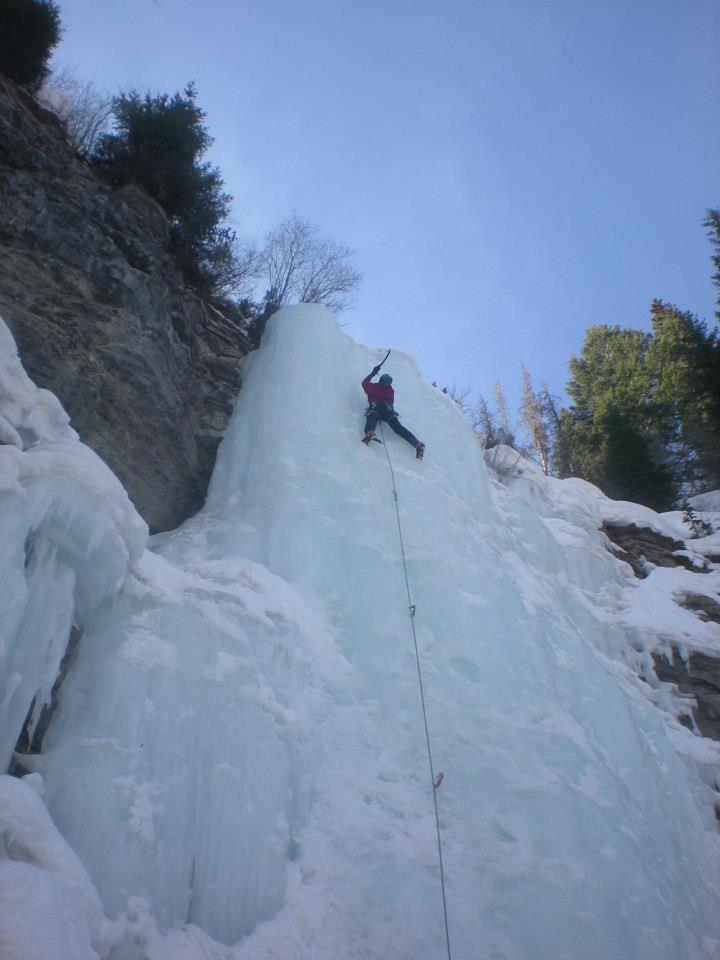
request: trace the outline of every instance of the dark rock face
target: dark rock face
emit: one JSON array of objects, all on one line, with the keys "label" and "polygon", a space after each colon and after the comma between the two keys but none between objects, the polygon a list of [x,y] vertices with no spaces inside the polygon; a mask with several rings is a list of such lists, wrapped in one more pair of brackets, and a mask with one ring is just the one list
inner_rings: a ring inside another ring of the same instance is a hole
[{"label": "dark rock face", "polygon": [[[702,736],[720,740],[720,658],[692,651],[688,655],[687,661],[683,660],[677,648],[673,646],[671,661],[661,654],[653,654],[655,672],[659,680],[676,685],[681,693],[694,698],[693,717],[697,729]],[[685,543],[661,535],[649,529],[632,526],[612,527],[605,524],[601,529],[619,549],[618,555],[630,565],[638,578],[646,578],[652,568],[647,564],[666,567],[681,566],[700,574],[709,570],[706,562],[701,566],[695,566],[687,555]],[[720,623],[720,603],[704,594],[685,592],[674,598],[677,603],[696,614],[702,620]],[[678,717],[683,722],[689,722],[687,717]]]},{"label": "dark rock face", "polygon": [[111,190],[69,147],[57,120],[11,83],[0,78],[0,314],[14,333],[24,366],[33,381],[57,394],[84,442],[96,451],[121,479],[135,505],[154,531],[172,529],[202,506],[220,438],[227,423],[238,387],[237,362],[252,349],[246,334],[236,322],[204,303],[185,287],[168,253],[168,224],[162,209],[138,187]]},{"label": "dark rock face", "polygon": [[714,622],[720,624],[720,603],[712,598],[705,595],[692,593],[683,593],[677,600],[679,605],[694,612],[700,619],[706,622]]},{"label": "dark rock face", "polygon": [[720,740],[720,659],[695,652],[689,652],[687,663],[682,660],[677,650],[673,649],[673,657],[672,662],[657,654],[653,655],[656,674],[661,681],[676,684],[681,692],[695,699],[696,705],[693,711],[693,716],[698,729],[703,736]]},{"label": "dark rock face", "polygon": [[664,536],[650,529],[634,526],[611,526],[603,523],[602,531],[620,550],[617,554],[630,565],[638,578],[646,578],[651,568],[648,564],[668,567],[681,566],[699,573],[702,568],[697,566],[685,555],[680,552],[685,550],[685,543]]}]

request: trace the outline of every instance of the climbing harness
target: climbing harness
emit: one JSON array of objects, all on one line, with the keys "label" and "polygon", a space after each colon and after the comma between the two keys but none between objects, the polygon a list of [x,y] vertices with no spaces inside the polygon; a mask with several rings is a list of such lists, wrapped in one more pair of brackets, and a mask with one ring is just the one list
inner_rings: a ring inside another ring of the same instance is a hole
[{"label": "climbing harness", "polygon": [[[387,444],[384,445],[392,481],[392,492],[394,500],[408,604],[408,609],[412,631],[424,725],[428,760],[434,807],[438,855],[447,956],[448,960],[452,960],[450,942],[441,836],[437,798],[437,791],[444,779],[444,774],[440,773],[435,777],[428,725],[421,666],[415,624],[416,604],[412,601],[401,522],[399,512],[398,496],[394,471]],[[383,424],[381,420],[380,425],[381,436],[384,443]]]}]

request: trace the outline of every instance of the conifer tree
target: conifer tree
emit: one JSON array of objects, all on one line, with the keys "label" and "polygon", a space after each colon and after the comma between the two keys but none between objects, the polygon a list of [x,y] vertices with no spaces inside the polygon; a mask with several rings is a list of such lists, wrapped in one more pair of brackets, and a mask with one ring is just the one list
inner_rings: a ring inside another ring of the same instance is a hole
[{"label": "conifer tree", "polygon": [[[656,299],[651,306],[652,333],[606,326],[590,327],[580,356],[570,359],[571,379],[566,389],[574,405],[560,411],[558,436],[563,438],[563,450],[556,443],[554,454],[564,460],[561,470],[572,468],[573,473],[593,482],[612,495],[660,507],[670,506],[671,493],[700,492],[720,486],[720,337],[717,328],[670,304]],[[704,222],[713,248],[714,284],[720,288],[720,210],[710,209]]]},{"label": "conifer tree", "polygon": [[607,495],[615,499],[627,500],[646,505],[657,511],[667,510],[674,501],[677,489],[672,473],[664,459],[662,444],[657,436],[644,429],[631,415],[611,405],[605,410],[602,423],[604,435],[602,448],[603,488]]},{"label": "conifer tree", "polygon": [[655,418],[662,417],[666,425],[665,442],[669,449],[678,479],[694,492],[720,487],[720,342],[717,332],[691,313],[679,311],[675,306],[656,299],[651,306],[653,336],[648,355],[648,364],[654,383]]},{"label": "conifer tree", "polygon": [[[708,236],[714,251],[711,257],[715,270],[712,279],[713,284],[720,289],[720,209],[708,209],[704,225],[707,229]],[[720,310],[715,314],[720,319]],[[718,298],[718,304],[720,304],[720,295]]]},{"label": "conifer tree", "polygon": [[551,394],[548,381],[542,381],[538,398],[542,406],[544,418],[549,435],[550,443],[550,472],[563,479],[573,474],[567,432],[559,405],[559,397]]},{"label": "conifer tree", "polygon": [[163,208],[171,224],[171,240],[176,259],[187,280],[205,292],[213,292],[218,285],[218,278],[231,273],[236,241],[234,232],[222,224],[227,215],[231,198],[223,189],[223,181],[218,169],[202,159],[213,141],[204,122],[206,114],[196,102],[197,93],[192,82],[181,93],[156,95],[132,91],[114,99],[115,131],[100,138],[93,161],[112,183],[119,186],[130,183],[140,184]]},{"label": "conifer tree", "polygon": [[667,411],[656,403],[653,395],[654,379],[647,359],[652,337],[651,333],[601,325],[588,328],[580,357],[572,357],[569,364],[572,377],[566,390],[575,403],[570,410],[562,412],[561,417],[575,474],[594,483],[614,498],[632,500],[657,508],[667,508],[674,498],[675,489],[665,453],[664,440],[667,434]]},{"label": "conifer tree", "polygon": [[48,72],[48,61],[61,36],[60,11],[58,5],[50,0],[0,0],[0,71],[14,81],[34,93],[40,88]]}]

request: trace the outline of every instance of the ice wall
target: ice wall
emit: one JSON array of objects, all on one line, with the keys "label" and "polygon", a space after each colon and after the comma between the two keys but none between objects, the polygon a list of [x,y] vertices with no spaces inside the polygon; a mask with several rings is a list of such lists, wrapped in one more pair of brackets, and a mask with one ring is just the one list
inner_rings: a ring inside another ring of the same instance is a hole
[{"label": "ice wall", "polygon": [[55,395],[34,386],[22,369],[11,334],[0,319],[0,569],[0,765],[5,771],[32,705],[31,733],[50,697],[73,625],[84,626],[104,600],[115,595],[132,563],[140,556],[147,537],[147,527],[135,511],[119,481],[93,452],[79,441]]},{"label": "ice wall", "polygon": [[[318,306],[283,310],[269,322],[261,350],[245,363],[241,392],[204,511],[177,532],[158,538],[113,606],[84,633],[46,740],[42,764],[52,816],[85,863],[112,915],[132,900],[131,937],[113,956],[153,958],[432,958],[445,955],[432,803],[393,497],[384,447],[361,445],[363,398],[359,383],[380,356],[343,335],[332,315]],[[404,422],[428,444],[424,462],[394,434],[386,439],[395,469],[437,769],[446,775],[438,796],[445,849],[451,941],[455,960],[700,960],[718,952],[717,844],[710,806],[697,801],[702,789],[670,741],[663,719],[634,679],[623,653],[628,641],[617,621],[623,578],[581,500],[552,516],[537,484],[518,496],[489,480],[473,433],[452,402],[420,377],[410,356],[395,351],[388,362]]]}]

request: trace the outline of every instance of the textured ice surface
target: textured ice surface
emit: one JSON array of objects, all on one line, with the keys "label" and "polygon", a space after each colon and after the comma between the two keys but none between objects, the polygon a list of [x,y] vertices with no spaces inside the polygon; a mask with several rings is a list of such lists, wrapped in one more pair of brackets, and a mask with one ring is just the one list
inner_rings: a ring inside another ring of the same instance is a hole
[{"label": "textured ice surface", "polygon": [[115,931],[105,919],[99,898],[82,863],[56,830],[37,792],[29,784],[35,780],[40,790],[43,786],[37,774],[32,774],[24,781],[8,776],[0,776],[0,956],[5,960],[97,960],[100,950],[112,943]]},{"label": "textured ice surface", "polygon": [[[126,939],[112,960],[429,959],[445,955],[432,800],[391,484],[384,447],[360,445],[364,401],[359,382],[382,355],[352,342],[320,306],[283,309],[268,325],[261,350],[246,360],[238,406],[220,452],[207,506],[180,530],[155,539],[116,599],[88,624],[63,687],[41,759],[48,806],[60,830],[82,858],[110,916],[129,908]],[[608,509],[632,514],[632,505],[613,505],[583,481],[548,481],[528,467],[502,485],[488,475],[477,443],[454,403],[420,377],[410,356],[395,351],[388,361],[404,422],[428,444],[424,462],[394,434],[387,439],[396,475],[436,767],[446,777],[438,795],[447,874],[450,933],[455,960],[710,960],[718,956],[718,842],[702,770],[717,762],[717,751],[662,714],[668,692],[636,678],[658,627],[651,616],[627,629],[629,569],[610,554],[596,525]]]},{"label": "textured ice surface", "polygon": [[0,767],[5,770],[33,701],[33,725],[50,696],[73,624],[85,625],[105,598],[115,595],[132,562],[140,556],[147,537],[147,527],[134,510],[117,478],[91,450],[80,443],[55,395],[34,386],[22,369],[10,333],[0,319],[0,545]]}]

